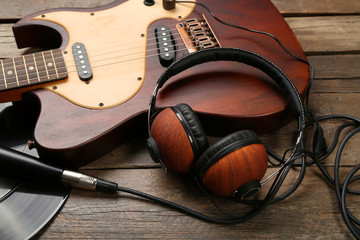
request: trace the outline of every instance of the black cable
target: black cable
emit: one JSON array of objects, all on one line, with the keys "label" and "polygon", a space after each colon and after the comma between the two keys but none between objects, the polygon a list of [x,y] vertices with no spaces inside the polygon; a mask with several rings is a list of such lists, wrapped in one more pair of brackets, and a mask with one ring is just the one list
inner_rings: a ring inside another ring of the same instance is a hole
[{"label": "black cable", "polygon": [[197,174],[191,173],[192,176],[195,182],[204,195],[212,202],[215,207],[225,215],[229,217],[230,218],[236,218],[233,215],[225,211],[215,200],[206,189],[203,185],[198,179],[196,175]]},{"label": "black cable", "polygon": [[[343,185],[341,190],[341,185],[339,179],[339,174],[340,162],[343,150],[346,144],[352,137],[354,135],[359,132],[360,132],[360,126],[352,131],[344,138],[339,147],[336,156],[335,160],[334,175],[334,176],[336,195],[340,205],[342,207],[345,203],[342,202],[341,192],[347,191]],[[342,209],[343,212],[344,210],[354,223],[355,222],[360,225],[360,221],[355,217],[345,208],[346,209]],[[360,191],[351,191],[352,193],[360,195]]]},{"label": "black cable", "polygon": [[[284,193],[281,195],[273,199],[272,202],[273,203],[281,201],[285,199],[294,193],[298,188],[302,182],[305,176],[306,172],[306,157],[304,156],[300,158],[303,160],[301,161],[302,163],[300,170],[299,176],[298,177],[294,184]],[[292,168],[292,167],[294,163],[293,161],[292,164],[289,165],[288,169]],[[301,142],[302,147],[303,149],[303,142]],[[296,160],[295,158],[294,161]]]},{"label": "black cable", "polygon": [[191,216],[195,217],[204,221],[220,224],[235,224],[247,221],[248,220],[260,213],[269,203],[269,201],[265,201],[260,205],[252,211],[248,213],[244,216],[242,217],[223,219],[216,218],[205,215],[190,209],[183,206],[166,200],[149,194],[145,193],[132,189],[119,186],[118,191],[127,193],[141,197],[152,201],[168,207],[179,211]]},{"label": "black cable", "polygon": [[286,177],[288,172],[291,168],[292,161],[290,161],[282,167],[273,182],[267,194],[264,199],[265,200],[255,201],[256,205],[253,210],[240,217],[234,217],[230,214],[226,213],[223,209],[221,209],[222,213],[230,217],[226,219],[221,219],[209,216],[203,214],[175,203],[155,196],[132,189],[120,186],[118,186],[118,191],[127,193],[144,198],[168,207],[182,212],[189,215],[205,221],[220,224],[235,224],[239,223],[244,222],[254,217],[264,210],[273,200],[275,196],[281,187]]},{"label": "black cable", "polygon": [[346,178],[344,182],[342,191],[341,192],[341,198],[340,203],[341,207],[340,207],[342,215],[346,224],[353,235],[358,239],[360,239],[360,230],[354,226],[354,223],[358,224],[358,221],[354,221],[353,216],[348,210],[346,206],[346,192],[348,187],[350,183],[356,180],[359,180],[360,178],[358,175],[356,179],[352,180],[355,173],[360,169],[360,165],[358,165],[352,169]]},{"label": "black cable", "polygon": [[[347,122],[338,127],[338,128],[335,133],[332,143],[328,149],[327,150],[325,154],[319,158],[319,161],[321,161],[328,157],[335,149],[337,144],[340,137],[341,132],[348,127],[355,127],[357,124],[354,122]],[[320,119],[319,121],[321,121]]]},{"label": "black cable", "polygon": [[343,114],[334,114],[330,115],[325,115],[317,118],[318,121],[329,120],[341,119],[345,119],[353,121],[357,123],[358,124],[360,124],[360,119],[355,117]]}]

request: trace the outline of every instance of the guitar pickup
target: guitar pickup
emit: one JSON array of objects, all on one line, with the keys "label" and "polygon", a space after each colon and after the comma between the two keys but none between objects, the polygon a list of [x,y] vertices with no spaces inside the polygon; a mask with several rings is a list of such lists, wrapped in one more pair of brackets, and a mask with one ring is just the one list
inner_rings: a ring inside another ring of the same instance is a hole
[{"label": "guitar pickup", "polygon": [[76,42],[78,43],[73,44],[72,49],[74,59],[79,77],[82,81],[88,82],[93,77],[92,70],[90,64],[90,63],[85,47],[86,46],[82,43]]},{"label": "guitar pickup", "polygon": [[160,64],[164,67],[168,67],[175,60],[176,52],[175,43],[172,35],[168,26],[160,26],[155,29],[155,33],[157,44],[158,51],[159,55]]}]

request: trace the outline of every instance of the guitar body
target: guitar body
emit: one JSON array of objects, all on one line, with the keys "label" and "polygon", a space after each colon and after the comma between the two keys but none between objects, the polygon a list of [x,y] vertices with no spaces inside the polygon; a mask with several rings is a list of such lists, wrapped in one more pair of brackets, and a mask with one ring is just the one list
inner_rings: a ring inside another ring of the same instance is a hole
[{"label": "guitar body", "polygon": [[[54,9],[31,14],[15,24],[13,29],[19,47],[59,47],[65,52],[64,56],[69,72],[68,79],[63,82],[49,85],[43,89],[33,90],[29,99],[38,103],[39,114],[34,133],[35,144],[41,157],[71,167],[77,167],[102,155],[134,135],[145,133],[148,104],[158,78],[165,69],[160,63],[156,48],[155,27],[166,25],[171,29],[177,47],[176,59],[189,53],[183,41],[178,35],[175,25],[187,18],[201,18],[205,15],[221,46],[246,49],[262,55],[278,65],[292,80],[300,93],[304,94],[308,84],[308,65],[295,60],[288,55],[269,37],[232,28],[217,22],[201,7],[190,4],[177,4],[176,10],[163,10],[161,2],[157,0],[154,6],[146,6],[139,0],[119,1],[94,9]],[[270,78],[260,71],[244,64],[224,62],[203,64],[189,69],[168,81],[160,91],[156,107],[162,108],[179,103],[187,103],[197,112],[209,135],[223,135],[241,129],[252,129],[261,134],[272,131],[282,126],[292,118],[288,106],[279,88]],[[269,0],[220,1],[214,0],[197,0],[209,7],[220,19],[249,28],[272,33],[282,41],[287,48],[299,57],[306,59],[300,45],[286,22]],[[87,49],[94,76],[88,83],[80,80],[72,66],[71,46],[77,42],[83,43]],[[108,51],[116,53],[125,52],[120,58],[111,63],[112,57],[104,59],[103,65],[94,59]],[[123,57],[133,55],[128,59]]]}]

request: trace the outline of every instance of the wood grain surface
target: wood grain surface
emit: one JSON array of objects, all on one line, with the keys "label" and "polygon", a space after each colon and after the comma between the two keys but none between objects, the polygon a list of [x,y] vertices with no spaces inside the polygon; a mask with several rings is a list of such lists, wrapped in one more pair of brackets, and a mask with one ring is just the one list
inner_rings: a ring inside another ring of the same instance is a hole
[{"label": "wood grain surface", "polygon": [[[225,226],[206,223],[144,200],[124,194],[119,194],[115,196],[74,190],[59,214],[36,238],[41,239],[291,239],[353,239],[341,216],[333,187],[328,184],[316,167],[309,167],[303,183],[293,195],[284,201],[269,206],[263,213],[243,224]],[[331,0],[327,1],[305,0],[272,0],[296,35],[308,58],[316,67],[316,76],[310,96],[310,106],[317,115],[342,113],[360,117],[360,1]],[[121,185],[144,191],[214,216],[220,216],[213,206],[200,192],[189,177],[170,173],[164,174],[157,164],[153,164],[144,147],[145,136],[136,136],[110,153],[82,168],[84,172],[117,182]],[[112,0],[94,0],[90,1],[60,0],[49,1],[41,0],[1,0],[0,5],[0,58],[15,57],[28,51],[18,50],[12,35],[11,26],[19,19],[30,13],[48,8],[59,7],[94,7],[109,3]],[[260,138],[278,153],[286,149],[295,136],[296,124],[292,122],[283,128]],[[356,136],[346,148],[341,164],[341,173],[342,179],[360,160],[360,136]],[[233,202],[223,199],[217,199],[229,212],[241,214],[245,210]],[[359,206],[360,197],[348,197],[348,207],[356,216],[360,216]],[[332,121],[324,125],[325,136],[329,139],[334,133],[338,122]],[[297,178],[298,170],[292,170],[286,182],[283,191]],[[333,173],[334,153],[324,161],[329,172]],[[209,138],[213,142],[217,138]]]}]

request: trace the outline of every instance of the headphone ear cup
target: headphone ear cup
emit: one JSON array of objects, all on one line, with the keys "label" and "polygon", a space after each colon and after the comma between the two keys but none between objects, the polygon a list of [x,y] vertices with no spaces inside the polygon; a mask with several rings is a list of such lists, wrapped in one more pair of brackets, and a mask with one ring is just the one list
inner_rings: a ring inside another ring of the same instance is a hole
[{"label": "headphone ear cup", "polygon": [[[208,144],[205,133],[198,119],[189,106],[182,104],[172,108],[166,108],[157,115],[153,121],[151,127],[151,136],[155,141],[160,153],[162,162],[166,168],[172,171],[180,173],[186,173],[191,171],[195,164],[195,160],[208,146]],[[199,147],[198,154],[192,149]]]},{"label": "headphone ear cup", "polygon": [[250,182],[259,182],[263,177],[266,171],[268,163],[268,157],[264,146],[253,131],[246,130],[244,131],[239,131],[225,137],[207,149],[201,156],[197,162],[194,170],[205,187],[210,191],[218,195],[227,197],[235,195],[239,190],[244,194],[248,194],[256,189],[249,189],[246,187],[245,193],[241,187],[245,185],[255,186],[258,190],[260,184],[246,184]]},{"label": "headphone ear cup", "polygon": [[182,121],[182,123],[187,132],[188,136],[192,139],[191,143],[195,154],[195,158],[198,159],[203,152],[209,147],[209,145],[205,131],[203,128],[201,123],[196,114],[190,106],[186,104],[182,103],[173,107],[173,111],[177,113],[183,117],[184,121]]}]

